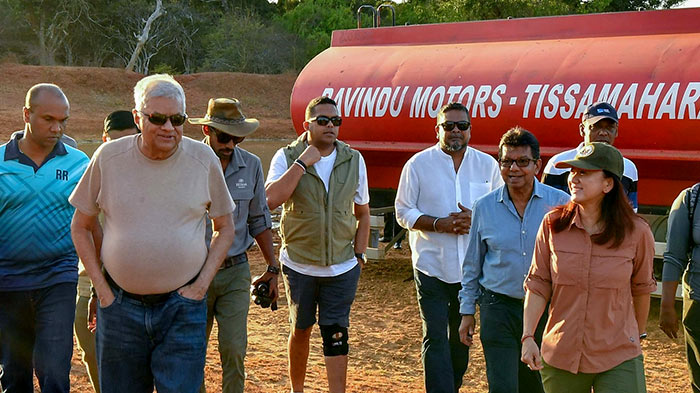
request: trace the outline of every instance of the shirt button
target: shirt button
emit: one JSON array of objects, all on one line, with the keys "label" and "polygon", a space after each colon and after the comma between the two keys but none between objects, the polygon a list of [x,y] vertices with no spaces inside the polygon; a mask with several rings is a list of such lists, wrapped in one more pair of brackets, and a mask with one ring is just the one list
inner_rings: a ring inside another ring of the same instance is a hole
[{"label": "shirt button", "polygon": [[523,256],[526,256],[527,255],[526,252],[523,252]]},{"label": "shirt button", "polygon": [[523,229],[522,234],[525,234],[527,232],[524,230]]}]

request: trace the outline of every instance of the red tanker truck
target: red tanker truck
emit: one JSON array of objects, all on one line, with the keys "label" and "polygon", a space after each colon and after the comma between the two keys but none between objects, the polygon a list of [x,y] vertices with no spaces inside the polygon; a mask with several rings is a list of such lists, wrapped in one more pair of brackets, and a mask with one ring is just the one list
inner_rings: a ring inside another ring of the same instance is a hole
[{"label": "red tanker truck", "polygon": [[599,100],[610,102],[617,108],[620,116],[619,135],[615,143],[625,156],[633,160],[639,169],[639,201],[642,212],[664,213],[680,190],[700,180],[700,12],[699,8],[500,20],[342,30],[333,32],[331,47],[316,56],[300,73],[291,94],[291,116],[297,132],[301,132],[305,106],[312,97],[324,95],[334,98],[344,119],[340,138],[361,151],[367,161],[370,187],[374,196],[396,190],[401,169],[410,156],[436,142],[434,128],[436,115],[442,104],[458,100],[469,108],[473,121],[471,146],[495,155],[500,136],[512,126],[519,125],[535,133],[541,143],[543,160],[580,144],[578,124],[586,105]]}]

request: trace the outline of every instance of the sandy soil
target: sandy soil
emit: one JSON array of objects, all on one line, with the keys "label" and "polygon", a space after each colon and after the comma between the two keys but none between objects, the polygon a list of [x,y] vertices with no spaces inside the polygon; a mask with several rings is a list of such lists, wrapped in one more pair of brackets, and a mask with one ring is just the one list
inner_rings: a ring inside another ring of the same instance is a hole
[{"label": "sandy soil", "polygon": [[[408,250],[396,251],[392,250],[385,261],[369,264],[363,272],[351,318],[351,350],[348,383],[348,392],[422,392],[422,370],[420,360],[421,329]],[[81,140],[100,140],[103,117],[115,109],[130,109],[133,105],[132,88],[141,75],[117,69],[92,68],[42,67],[0,63],[0,121],[4,125],[0,131],[0,140],[6,139],[12,131],[23,128],[21,109],[26,90],[37,82],[54,82],[64,89],[71,103],[72,114],[67,133]],[[189,115],[197,117],[204,115],[208,98],[217,96],[236,97],[243,101],[246,116],[261,119],[261,127],[253,136],[257,138],[291,138],[295,136],[289,118],[289,99],[295,75],[255,75],[235,73],[206,73],[176,77],[186,90]],[[251,305],[249,320],[249,345],[246,366],[248,375],[246,388],[247,392],[288,392],[290,387],[286,371],[286,341],[289,332],[286,301],[281,299],[279,311],[273,312]],[[690,391],[684,361],[684,350],[680,340],[671,341],[658,328],[658,302],[654,302],[648,326],[649,339],[644,342],[648,392],[653,393]],[[313,335],[306,386],[308,392],[326,391],[325,372],[319,334],[317,329]],[[487,392],[483,355],[479,340],[475,340],[469,368],[461,392]],[[210,392],[220,391],[221,374],[216,337],[213,333],[207,356],[206,382]],[[87,376],[75,349],[71,374],[73,392],[92,392]],[[250,254],[253,274],[260,274],[263,270],[262,258],[258,250]],[[199,128],[188,125],[185,130],[186,135],[199,137]]]},{"label": "sandy soil", "polygon": [[[79,140],[100,140],[104,118],[112,111],[121,109],[130,110],[133,106],[133,86],[143,75],[118,69],[81,67],[48,67],[7,64],[0,64],[0,124],[4,124],[0,131],[0,140],[5,140],[13,131],[24,128],[21,111],[27,90],[36,83],[46,82],[55,83],[63,89],[71,104],[71,114],[66,133]],[[186,94],[188,113],[191,117],[201,117],[205,115],[209,97],[233,97],[241,100],[245,116],[261,120],[261,126],[252,136],[256,138],[289,138],[295,135],[291,125],[289,113],[289,100],[296,74],[263,75],[236,73],[202,73],[175,77],[183,86]],[[201,134],[200,128],[186,123],[185,134],[199,138]]]},{"label": "sandy soil", "polygon": [[[411,279],[410,257],[407,250],[389,252],[387,260],[369,264],[363,272],[351,317],[350,339],[351,349],[348,382],[348,392],[388,392],[405,393],[422,391],[422,370],[420,360],[421,327],[416,300],[414,283]],[[286,300],[282,297],[279,310],[274,313],[251,304],[249,320],[249,345],[246,366],[247,374],[246,393],[288,392],[290,384],[286,372],[286,343],[288,331]],[[682,342],[669,340],[657,327],[658,302],[654,302],[648,326],[649,339],[643,343],[648,393],[689,392]],[[306,384],[307,392],[327,392],[320,336],[317,329],[313,333]],[[487,392],[484,358],[478,338],[470,354],[470,363],[461,392]],[[206,382],[210,392],[220,391],[221,370],[214,333],[207,353]],[[84,366],[79,362],[76,348],[71,375],[73,392],[91,392]],[[256,250],[250,254],[253,274],[261,274],[264,268],[261,254]]]}]

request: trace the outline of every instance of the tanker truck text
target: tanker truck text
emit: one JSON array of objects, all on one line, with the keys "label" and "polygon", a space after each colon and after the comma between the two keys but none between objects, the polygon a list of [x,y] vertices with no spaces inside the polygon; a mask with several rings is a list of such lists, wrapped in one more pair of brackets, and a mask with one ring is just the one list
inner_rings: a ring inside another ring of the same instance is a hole
[{"label": "tanker truck text", "polygon": [[[504,107],[522,108],[522,118],[552,119],[558,116],[563,119],[580,118],[587,106],[597,101],[605,101],[616,107],[621,118],[634,119],[699,119],[700,82],[645,83],[563,84],[528,84],[521,92],[509,96],[506,84],[490,85],[413,86],[377,87],[326,87],[321,94],[332,98],[337,102],[341,117],[383,117],[387,115],[394,117],[405,116],[406,110],[410,118],[436,117],[440,107],[449,102],[457,101],[465,105],[473,118],[496,118]],[[411,103],[406,104],[408,97]]]}]

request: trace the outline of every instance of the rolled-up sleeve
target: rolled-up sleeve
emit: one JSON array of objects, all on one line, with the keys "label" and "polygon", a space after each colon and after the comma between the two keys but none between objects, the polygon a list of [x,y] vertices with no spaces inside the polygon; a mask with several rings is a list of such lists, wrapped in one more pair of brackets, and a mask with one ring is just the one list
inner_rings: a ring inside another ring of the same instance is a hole
[{"label": "rolled-up sleeve", "polygon": [[679,281],[689,262],[688,256],[691,232],[691,225],[688,212],[688,190],[686,189],[679,194],[672,205],[668,221],[668,226],[666,242],[666,249],[663,256],[663,264],[662,281]]},{"label": "rolled-up sleeve", "polygon": [[479,203],[477,202],[472,213],[472,224],[469,236],[469,243],[462,266],[462,272],[463,276],[461,282],[462,288],[459,293],[460,309],[460,314],[475,314],[476,308],[476,302],[479,295],[479,279],[482,273],[482,268],[487,247],[481,236],[481,224],[479,210]]},{"label": "rolled-up sleeve", "polygon": [[535,244],[531,266],[524,284],[524,291],[529,291],[540,296],[549,302],[552,293],[551,264],[550,235],[551,237],[550,220],[549,215],[547,215],[540,225]]},{"label": "rolled-up sleeve", "polygon": [[270,212],[266,202],[266,196],[264,186],[264,176],[259,159],[257,162],[257,169],[255,175],[254,195],[250,202],[249,209],[249,213],[247,222],[249,232],[252,237],[255,237],[267,229],[271,228],[272,225]]},{"label": "rolled-up sleeve", "polygon": [[653,235],[649,226],[644,222],[641,236],[638,243],[635,257],[633,261],[633,270],[631,278],[631,288],[632,296],[644,295],[653,292],[656,288],[656,281],[653,276],[654,242]]},{"label": "rolled-up sleeve", "polygon": [[420,187],[420,181],[413,165],[414,161],[412,159],[407,162],[402,171],[400,179],[395,202],[396,217],[398,224],[407,229],[412,229],[418,218],[424,214],[418,210],[417,205]]}]

